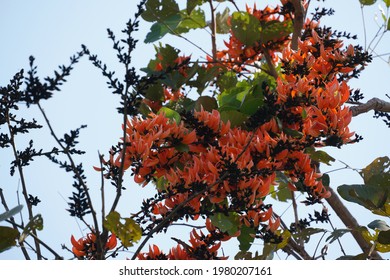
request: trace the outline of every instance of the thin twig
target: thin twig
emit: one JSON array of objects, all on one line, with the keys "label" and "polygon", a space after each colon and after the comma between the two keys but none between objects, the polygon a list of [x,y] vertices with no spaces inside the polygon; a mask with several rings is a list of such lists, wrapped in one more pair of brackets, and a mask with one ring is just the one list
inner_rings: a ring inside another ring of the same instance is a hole
[{"label": "thin twig", "polygon": [[214,62],[217,58],[217,54],[216,37],[216,31],[217,27],[215,17],[215,9],[213,5],[213,0],[209,0],[208,2],[209,2],[211,13],[211,29],[212,35],[211,33],[212,49],[212,56]]},{"label": "thin twig", "polygon": [[[9,113],[8,109],[5,114],[10,136],[10,141],[12,148],[19,175],[22,187],[22,192],[27,208],[29,217],[29,221],[31,221],[32,220],[34,216],[31,203],[30,204],[29,200],[26,183],[22,166],[20,164],[20,160],[18,154],[13,131],[11,124]],[[37,257],[39,261],[41,258],[41,252],[39,243],[36,240],[35,242]],[[32,232],[37,236],[36,229],[33,229]]]}]

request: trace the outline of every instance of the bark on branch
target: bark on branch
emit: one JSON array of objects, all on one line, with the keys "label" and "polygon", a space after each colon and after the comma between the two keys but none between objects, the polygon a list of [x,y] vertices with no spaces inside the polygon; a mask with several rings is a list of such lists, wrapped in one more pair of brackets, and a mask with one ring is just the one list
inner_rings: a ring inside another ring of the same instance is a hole
[{"label": "bark on branch", "polygon": [[387,102],[378,98],[373,98],[368,101],[368,102],[360,104],[355,106],[351,106],[350,109],[352,111],[352,115],[355,116],[365,113],[371,110],[373,110],[383,112],[390,112],[390,102]]},{"label": "bark on branch", "polygon": [[365,253],[373,259],[382,259],[381,257],[375,250],[370,253],[372,245],[367,242],[363,237],[361,233],[357,230],[360,226],[355,218],[345,206],[338,196],[332,188],[328,187],[327,189],[331,192],[331,196],[326,199],[329,204],[345,225],[348,228],[352,230],[351,233],[354,238],[364,253]]},{"label": "bark on branch", "polygon": [[294,14],[293,29],[293,33],[292,38],[291,47],[294,51],[298,49],[298,40],[301,36],[301,34],[304,22],[304,8],[301,0],[290,0],[294,7]]}]

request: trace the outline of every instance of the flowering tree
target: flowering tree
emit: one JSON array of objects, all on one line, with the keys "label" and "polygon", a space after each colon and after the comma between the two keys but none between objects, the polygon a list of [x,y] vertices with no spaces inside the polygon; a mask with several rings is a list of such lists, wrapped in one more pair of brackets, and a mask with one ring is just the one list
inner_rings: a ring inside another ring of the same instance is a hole
[{"label": "flowering tree", "polygon": [[[1,88],[1,124],[7,131],[0,134],[1,148],[12,148],[11,175],[18,174],[21,180],[23,200],[28,212],[28,222],[17,222],[14,216],[22,210],[22,204],[10,209],[2,192],[1,200],[5,210],[0,219],[11,225],[0,227],[0,251],[18,245],[27,259],[31,259],[26,244],[34,250],[38,259],[44,258],[43,248],[59,260],[64,257],[39,238],[38,233],[43,227],[43,217],[33,211],[40,198],[29,195],[23,171],[35,157],[45,156],[73,176],[74,182],[68,210],[71,216],[77,217],[89,230],[85,237],[77,238],[72,235],[63,247],[79,259],[104,259],[117,256],[118,252],[134,247],[133,259],[227,259],[220,249],[225,241],[236,237],[239,245],[235,259],[267,259],[280,250],[297,259],[326,258],[327,246],[310,256],[305,247],[311,235],[322,232],[329,243],[338,241],[344,258],[380,259],[380,253],[390,252],[390,229],[384,220],[376,220],[367,226],[373,231],[359,225],[331,187],[328,173],[321,173],[321,164],[330,164],[334,159],[322,149],[330,146],[340,148],[363,139],[348,128],[353,117],[372,110],[389,125],[390,103],[375,98],[364,104],[362,93],[349,87],[349,81],[357,78],[372,59],[370,53],[359,45],[346,45],[342,41],[355,38],[348,33],[337,32],[320,24],[321,18],[332,15],[333,10],[317,9],[309,16],[310,1],[284,0],[277,6],[260,9],[255,5],[242,10],[234,1],[197,0],[187,2],[183,9],[173,0],[143,0],[138,6],[138,11],[123,31],[126,37],[118,40],[112,31],[107,30],[119,60],[126,70],[123,82],[83,44],[81,51],[72,57],[69,66],[61,66],[59,72],[42,82],[37,75],[34,57],[29,58],[31,69],[25,75],[23,70],[16,74],[7,86]],[[101,71],[113,93],[120,96],[121,102],[118,111],[123,117],[122,129],[123,135],[118,144],[113,145],[107,156],[99,155],[100,160],[94,168],[102,179],[101,198],[103,206],[99,214],[95,208],[82,163],[77,163],[75,157],[84,153],[76,147],[82,126],[61,137],[56,135],[41,105],[42,101],[52,97],[82,56],[86,56]],[[342,198],[359,204],[376,214],[390,217],[389,180],[389,157],[381,157],[360,171],[365,185],[342,185],[337,189]],[[132,54],[138,42],[133,38],[141,19],[152,24],[144,43],[155,43],[168,33],[186,40],[204,53],[204,59],[186,55],[172,45],[155,44],[156,53],[140,74],[132,65]],[[35,121],[20,119],[16,114],[21,102],[28,107],[38,106],[57,145],[48,151],[35,150],[32,139],[25,150],[17,150],[15,139],[20,134],[43,127]],[[145,199],[139,212],[124,216],[116,210],[130,176],[135,183],[155,190],[154,196]],[[193,228],[187,241],[174,236],[175,245],[168,251],[164,251],[156,244],[145,248],[152,237],[165,232],[181,220]],[[347,227],[330,231],[312,227],[312,223],[331,223],[327,209],[322,203],[326,200]],[[271,198],[293,204],[295,220],[289,225],[272,209]],[[304,205],[322,204],[322,209],[305,218],[299,218],[295,193],[305,194]],[[357,256],[347,256],[338,238],[350,232],[363,252]],[[197,29],[209,30],[211,44],[210,51],[183,35]],[[104,182],[111,182],[116,196],[110,206],[105,199]],[[262,252],[250,252],[252,244],[261,241],[264,246]],[[389,16],[384,12],[383,35],[389,28]],[[224,49],[217,46],[217,36],[226,37]],[[365,6],[376,1],[359,1]],[[383,1],[389,10],[390,1]],[[208,11],[210,20],[205,20]]]}]

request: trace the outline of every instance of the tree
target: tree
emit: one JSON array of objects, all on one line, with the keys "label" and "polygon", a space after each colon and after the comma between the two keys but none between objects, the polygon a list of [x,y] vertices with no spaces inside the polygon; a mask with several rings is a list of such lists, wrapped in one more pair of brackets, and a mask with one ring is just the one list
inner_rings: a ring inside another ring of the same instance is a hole
[{"label": "tree", "polygon": [[[281,6],[261,8],[247,6],[243,11],[234,1],[190,1],[182,8],[173,0],[147,0],[140,3],[134,16],[125,26],[123,39],[118,39],[112,30],[107,30],[118,59],[126,71],[122,80],[85,46],[71,58],[69,65],[60,67],[53,77],[39,79],[33,57],[30,57],[30,70],[18,72],[6,87],[2,87],[1,124],[8,131],[1,134],[1,148],[10,148],[14,156],[10,171],[20,177],[23,200],[28,213],[28,221],[17,222],[13,217],[22,210],[20,204],[11,210],[2,191],[1,200],[6,212],[0,217],[11,225],[0,228],[3,238],[2,250],[18,244],[26,259],[31,258],[27,246],[33,249],[38,259],[45,258],[41,250],[47,250],[57,259],[63,258],[37,235],[43,227],[43,218],[33,210],[41,200],[29,192],[24,174],[26,167],[37,157],[45,157],[73,176],[73,191],[68,203],[68,214],[79,219],[89,231],[83,238],[70,237],[71,248],[63,244],[78,259],[103,259],[117,256],[118,252],[134,247],[133,259],[226,259],[219,249],[225,241],[236,238],[239,244],[235,259],[265,259],[280,251],[298,259],[326,258],[328,244],[339,242],[343,258],[382,258],[377,252],[389,252],[389,227],[385,221],[376,220],[368,225],[374,232],[360,226],[331,187],[329,174],[321,172],[322,165],[329,165],[336,160],[325,151],[326,146],[339,148],[361,141],[362,137],[348,130],[352,117],[372,110],[389,125],[389,103],[378,98],[363,103],[362,93],[349,87],[350,80],[358,78],[372,57],[368,50],[358,45],[343,45],[344,40],[355,39],[350,33],[334,31],[319,24],[322,18],[334,14],[331,9],[314,9],[312,16],[308,12],[310,2],[281,0]],[[94,169],[101,178],[100,197],[101,209],[97,210],[85,173],[85,167],[75,159],[84,153],[79,147],[78,139],[84,125],[58,137],[42,106],[60,87],[82,57],[86,57],[100,70],[113,94],[121,97],[118,112],[122,118],[122,136],[118,144],[113,145],[107,156],[100,154]],[[380,157],[360,171],[365,185],[342,185],[337,190],[343,198],[361,205],[379,215],[389,217],[389,157]],[[184,39],[203,53],[203,57],[195,58],[184,54],[172,44],[156,43],[156,53],[140,74],[132,64],[133,54],[138,42],[134,37],[141,19],[152,24],[144,43],[156,42],[168,34]],[[15,140],[19,135],[42,127],[36,120],[28,121],[16,115],[21,105],[38,108],[55,142],[52,149],[36,149],[32,139],[24,150],[19,150]],[[118,204],[123,198],[129,174],[143,187],[154,188],[154,194],[143,201],[139,211],[129,215],[117,212]],[[179,224],[193,227],[188,242],[176,236],[172,238],[176,245],[166,253],[156,245],[145,246],[151,238]],[[339,238],[348,232],[355,238],[363,253],[357,256],[347,256]],[[271,200],[291,202],[294,219],[289,226],[274,209]],[[211,45],[210,51],[184,35],[198,29],[209,30]],[[302,218],[295,194],[304,194],[304,205],[319,205],[323,208]],[[327,240],[321,249],[309,255],[305,245],[317,233]],[[332,224],[325,200],[341,218],[347,228],[337,230]],[[262,252],[250,252],[252,244],[260,241],[264,244]],[[384,23],[380,30],[384,34],[388,29],[388,13],[382,12]],[[217,39],[220,35],[226,38],[225,49],[218,48]],[[313,227],[316,223],[331,224],[331,229]],[[114,190],[114,197],[110,203],[105,196]],[[363,6],[376,1],[361,1]],[[210,12],[210,21],[206,20],[206,12]],[[384,1],[388,11],[390,3]],[[114,187],[108,190],[108,182]]]}]

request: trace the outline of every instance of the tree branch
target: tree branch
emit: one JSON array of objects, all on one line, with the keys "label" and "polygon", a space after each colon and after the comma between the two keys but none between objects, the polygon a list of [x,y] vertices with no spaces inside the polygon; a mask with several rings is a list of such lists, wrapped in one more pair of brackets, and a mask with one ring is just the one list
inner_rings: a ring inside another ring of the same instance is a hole
[{"label": "tree branch", "polygon": [[303,27],[304,21],[304,14],[305,14],[303,5],[301,0],[290,0],[294,7],[294,12],[293,31],[291,47],[294,51],[298,49],[298,40],[301,36],[301,32]]},{"label": "tree branch", "polygon": [[327,187],[327,190],[331,192],[331,196],[328,198],[326,200],[341,220],[347,227],[347,228],[352,229],[351,233],[354,238],[364,253],[370,256],[374,259],[383,259],[376,251],[370,252],[372,246],[365,240],[359,231],[356,230],[360,227],[357,221],[354,217],[344,205],[336,193],[331,187]]},{"label": "tree branch", "polygon": [[350,109],[352,111],[352,115],[355,116],[365,113],[371,110],[373,110],[383,112],[390,112],[390,102],[387,102],[378,98],[373,98],[366,102],[367,103],[362,103],[355,106],[351,106]]}]

